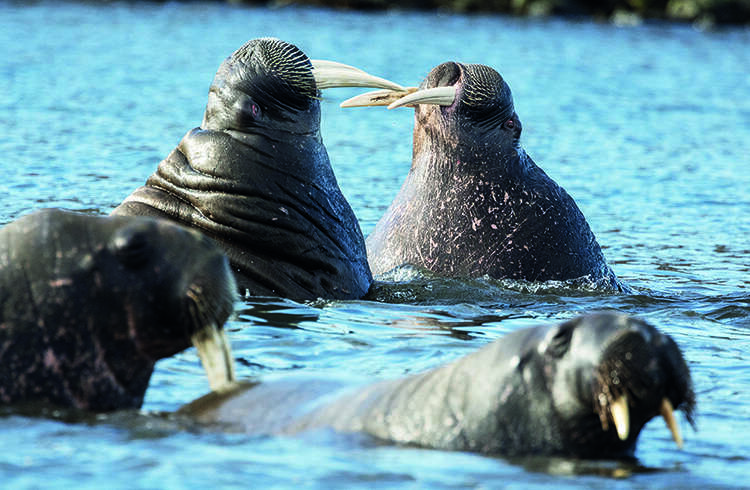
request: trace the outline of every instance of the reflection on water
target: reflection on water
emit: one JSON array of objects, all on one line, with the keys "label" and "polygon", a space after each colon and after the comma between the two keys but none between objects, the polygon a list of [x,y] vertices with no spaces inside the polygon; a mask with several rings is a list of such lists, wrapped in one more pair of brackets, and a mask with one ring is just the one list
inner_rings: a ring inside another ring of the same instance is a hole
[{"label": "reflection on water", "polygon": [[[683,25],[651,24],[627,29],[589,22],[394,12],[364,13],[300,9],[237,8],[221,3],[42,3],[0,3],[0,88],[1,172],[0,223],[42,207],[53,206],[105,214],[147,178],[187,131],[201,123],[209,83],[222,60],[249,38],[272,35],[297,44],[313,58],[336,59],[407,85],[417,84],[433,66],[450,59],[494,66],[510,84],[524,129],[524,146],[535,161],[572,195],[587,218],[614,272],[634,290],[627,294],[606,294],[594,288],[435,278],[405,269],[377,285],[370,300],[298,303],[274,298],[243,299],[227,327],[241,378],[268,377],[293,371],[322,377],[389,378],[422,371],[465,354],[517,328],[568,319],[583,312],[608,309],[640,315],[675,338],[691,365],[698,401],[698,432],[685,431],[685,450],[676,450],[663,424],[649,424],[642,434],[635,463],[544,460],[509,461],[475,455],[385,446],[322,431],[297,437],[256,437],[204,432],[164,414],[206,393],[209,387],[193,350],[159,362],[142,411],[79,419],[65,415],[0,412],[0,430],[7,450],[0,459],[0,480],[13,487],[39,487],[52,479],[61,486],[131,487],[254,485],[460,487],[686,487],[746,484],[750,425],[750,279],[750,172],[744,170],[750,150],[750,32],[741,29],[702,33]],[[344,89],[327,92],[322,102],[322,134],[340,185],[368,234],[401,186],[411,161],[412,110],[339,110],[338,103],[359,91]]]}]

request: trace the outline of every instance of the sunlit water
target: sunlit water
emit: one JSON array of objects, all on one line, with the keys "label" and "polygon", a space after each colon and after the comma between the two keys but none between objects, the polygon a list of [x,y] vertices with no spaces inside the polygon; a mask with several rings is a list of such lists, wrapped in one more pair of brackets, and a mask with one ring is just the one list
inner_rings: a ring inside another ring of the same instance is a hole
[{"label": "sunlit water", "polygon": [[[642,432],[635,465],[544,460],[511,461],[468,454],[374,445],[371,441],[322,432],[295,437],[259,437],[206,433],[179,426],[161,415],[207,392],[207,381],[192,349],[158,364],[141,414],[128,413],[82,421],[0,415],[2,487],[31,488],[50,486],[175,488],[228,485],[256,488],[300,486],[311,487],[573,487],[623,488],[744,486],[750,473],[750,279],[750,34],[746,29],[703,33],[683,25],[651,25],[623,28],[588,22],[404,13],[362,14],[303,9],[247,9],[211,4],[4,4],[0,5],[0,221],[7,222],[34,209],[53,206],[106,214],[144,180],[190,128],[200,124],[208,87],[220,62],[248,39],[271,35],[298,44],[310,57],[340,60],[404,84],[417,84],[435,64],[449,60],[483,63],[497,68],[510,84],[524,129],[523,144],[535,161],[573,196],[587,218],[615,272],[634,289],[634,294],[614,295],[548,287],[536,288],[485,280],[462,282],[421,278],[383,288],[378,301],[296,303],[277,299],[238,302],[236,318],[227,325],[241,377],[276,377],[300,373],[376,379],[420,371],[455,358],[519,327],[563,320],[589,310],[612,309],[642,316],[674,337],[690,362],[698,398],[697,433],[678,415],[686,440],[684,451],[676,450],[663,424],[655,420]],[[342,89],[325,93],[322,133],[340,184],[368,234],[400,186],[411,162],[411,110],[340,110],[337,103],[358,92]]]}]

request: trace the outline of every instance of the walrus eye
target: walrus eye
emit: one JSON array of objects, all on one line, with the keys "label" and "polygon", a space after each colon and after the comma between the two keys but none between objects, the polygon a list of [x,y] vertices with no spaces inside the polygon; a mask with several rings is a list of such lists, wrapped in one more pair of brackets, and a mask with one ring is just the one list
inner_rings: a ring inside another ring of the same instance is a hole
[{"label": "walrus eye", "polygon": [[260,119],[262,115],[262,111],[259,104],[250,97],[248,96],[244,96],[236,103],[239,108],[238,112],[240,125],[243,127]]},{"label": "walrus eye", "polygon": [[257,118],[260,114],[260,109],[258,105],[254,103],[252,105],[251,103],[250,111],[254,118]]},{"label": "walrus eye", "polygon": [[504,127],[507,129],[513,129],[515,126],[515,124],[513,120],[511,118],[504,123]]}]

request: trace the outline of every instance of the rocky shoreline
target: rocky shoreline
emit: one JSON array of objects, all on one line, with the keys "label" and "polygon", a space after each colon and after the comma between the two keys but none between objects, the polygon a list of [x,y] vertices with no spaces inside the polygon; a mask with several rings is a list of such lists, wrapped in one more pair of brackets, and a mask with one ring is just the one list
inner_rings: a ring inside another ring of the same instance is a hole
[{"label": "rocky shoreline", "polygon": [[559,16],[588,17],[620,24],[634,24],[646,19],[653,19],[695,23],[702,26],[721,25],[745,25],[750,23],[750,0],[551,0],[406,0],[402,1],[384,0],[274,0],[268,1],[246,0],[227,0],[230,4],[265,5],[278,7],[292,5],[305,5],[358,10],[387,10],[391,9],[414,10],[435,10],[466,13],[501,13],[522,16]]}]

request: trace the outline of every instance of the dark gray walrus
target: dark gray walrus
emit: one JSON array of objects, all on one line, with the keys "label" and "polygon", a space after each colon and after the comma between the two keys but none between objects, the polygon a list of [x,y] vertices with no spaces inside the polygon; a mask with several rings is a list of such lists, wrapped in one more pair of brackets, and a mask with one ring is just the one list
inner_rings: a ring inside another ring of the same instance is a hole
[{"label": "dark gray walrus", "polygon": [[265,38],[249,41],[222,63],[210,87],[207,106],[201,126],[189,131],[143,186],[132,193],[113,213],[121,215],[151,215],[165,217],[199,229],[216,240],[228,254],[240,288],[247,295],[312,299],[320,297],[333,299],[360,298],[367,292],[372,280],[367,261],[364,239],[353,211],[339,189],[320,135],[320,89],[342,86],[371,86],[398,88],[396,84],[374,77],[354,68],[332,62],[311,60],[295,46],[276,39]]},{"label": "dark gray walrus", "polygon": [[616,458],[633,456],[640,431],[651,418],[662,413],[678,445],[683,443],[672,412],[676,407],[684,410],[688,421],[693,425],[694,396],[689,368],[674,341],[645,322],[619,314],[603,313],[578,318],[555,326],[543,326],[515,331],[479,350],[452,363],[402,379],[387,381],[332,396],[325,381],[298,380],[265,383],[222,394],[212,393],[180,409],[200,421],[254,433],[287,433],[327,426],[342,432],[362,432],[391,443],[502,455],[556,455],[586,458]]},{"label": "dark gray walrus", "polygon": [[106,217],[85,215],[57,210],[44,210],[23,217],[0,229],[0,405],[39,403],[99,412],[140,407],[156,361],[188,348],[192,343],[197,346],[213,390],[234,379],[232,355],[222,327],[232,311],[236,288],[227,260],[219,248],[203,235],[166,221],[143,217]]},{"label": "dark gray walrus", "polygon": [[371,270],[376,276],[404,264],[411,264],[444,276],[504,278],[533,281],[585,279],[591,283],[617,287],[617,283],[583,215],[571,197],[539,168],[520,145],[521,123],[514,109],[510,88],[495,70],[483,65],[448,62],[434,68],[420,87],[401,92],[382,92],[357,96],[341,106],[382,105],[392,102],[389,107],[415,106],[412,166],[400,191],[366,242]]}]

